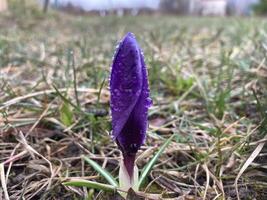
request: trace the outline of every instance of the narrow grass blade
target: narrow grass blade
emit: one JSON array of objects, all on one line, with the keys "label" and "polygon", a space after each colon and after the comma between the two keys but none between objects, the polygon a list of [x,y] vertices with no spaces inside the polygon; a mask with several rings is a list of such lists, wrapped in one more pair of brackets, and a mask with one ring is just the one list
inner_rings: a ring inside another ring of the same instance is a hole
[{"label": "narrow grass blade", "polygon": [[[265,144],[265,142],[263,142],[259,144],[248,158],[243,165],[240,170],[237,176],[236,177],[234,184],[237,196],[237,199],[239,200],[241,199],[239,195],[238,186],[238,181],[239,179],[245,171],[254,160],[259,154],[262,150]],[[266,139],[267,139],[267,135],[263,138]]]},{"label": "narrow grass blade", "polygon": [[89,158],[85,156],[82,156],[83,159],[91,166],[99,173],[108,181],[108,183],[115,187],[118,187],[119,185],[115,179],[109,172],[104,169],[94,161]]},{"label": "narrow grass blade", "polygon": [[142,171],[141,175],[139,180],[138,187],[139,188],[143,185],[145,180],[152,168],[156,162],[158,158],[163,152],[170,143],[171,141],[176,135],[172,135],[169,139],[167,139],[165,143],[161,146],[159,150],[149,162],[147,163]]},{"label": "narrow grass blade", "polygon": [[0,165],[0,180],[2,188],[3,188],[5,199],[8,200],[10,199],[8,193],[6,180],[5,175],[4,169],[4,165],[2,162]]},{"label": "narrow grass blade", "polygon": [[117,187],[110,185],[100,183],[86,180],[80,179],[70,179],[72,180],[63,183],[63,185],[68,186],[73,186],[82,187],[93,188],[98,190],[102,190],[108,192],[115,192],[117,191]]},{"label": "narrow grass blade", "polygon": [[78,111],[82,112],[81,111],[81,109],[77,106],[74,104],[64,96],[63,96],[56,86],[54,85],[52,85],[56,92],[56,94],[60,96],[60,97],[63,101],[68,103]]},{"label": "narrow grass blade", "polygon": [[97,104],[99,107],[100,102],[100,98],[102,90],[105,84],[106,78],[104,77],[103,81],[101,83],[98,94],[97,95]]},{"label": "narrow grass blade", "polygon": [[60,98],[66,103],[67,103],[74,108],[76,112],[83,114],[85,116],[91,116],[91,114],[89,113],[84,112],[79,106],[77,106],[64,96],[62,95],[58,88],[54,85],[52,85],[55,90],[57,95],[59,95]]}]

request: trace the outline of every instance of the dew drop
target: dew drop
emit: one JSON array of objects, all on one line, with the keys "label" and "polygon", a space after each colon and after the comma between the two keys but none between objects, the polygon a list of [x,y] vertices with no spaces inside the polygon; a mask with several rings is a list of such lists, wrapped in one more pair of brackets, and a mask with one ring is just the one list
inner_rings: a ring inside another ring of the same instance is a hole
[{"label": "dew drop", "polygon": [[132,93],[132,89],[125,89],[124,91],[127,93]]},{"label": "dew drop", "polygon": [[114,92],[114,96],[120,96],[120,92],[119,89],[115,89]]},{"label": "dew drop", "polygon": [[120,108],[116,107],[115,107],[112,109],[116,112],[120,112]]},{"label": "dew drop", "polygon": [[151,106],[153,102],[151,98],[149,97],[147,97],[146,100],[147,107],[150,107]]}]

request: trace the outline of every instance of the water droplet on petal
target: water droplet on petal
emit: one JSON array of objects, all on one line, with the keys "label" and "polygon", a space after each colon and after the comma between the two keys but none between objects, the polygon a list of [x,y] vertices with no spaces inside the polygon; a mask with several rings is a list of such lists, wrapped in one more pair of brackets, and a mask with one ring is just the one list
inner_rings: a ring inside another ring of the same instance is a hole
[{"label": "water droplet on petal", "polygon": [[146,98],[146,102],[148,106],[148,107],[152,105],[153,102],[151,98],[149,97]]},{"label": "water droplet on petal", "polygon": [[120,92],[119,89],[115,89],[113,95],[116,96],[120,96]]}]

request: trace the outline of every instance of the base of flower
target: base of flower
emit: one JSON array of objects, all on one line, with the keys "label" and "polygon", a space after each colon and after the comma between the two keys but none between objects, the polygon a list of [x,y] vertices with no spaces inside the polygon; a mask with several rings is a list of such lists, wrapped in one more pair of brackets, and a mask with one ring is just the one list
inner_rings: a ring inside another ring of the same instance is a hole
[{"label": "base of flower", "polygon": [[[119,179],[119,185],[122,190],[127,191],[131,188],[135,191],[138,191],[138,177],[139,179],[138,169],[134,162],[133,165],[133,171],[131,175],[129,175],[127,168],[126,169],[125,163],[123,159],[122,158],[120,162]],[[124,194],[120,194],[124,197],[126,197],[127,194],[125,192]]]}]

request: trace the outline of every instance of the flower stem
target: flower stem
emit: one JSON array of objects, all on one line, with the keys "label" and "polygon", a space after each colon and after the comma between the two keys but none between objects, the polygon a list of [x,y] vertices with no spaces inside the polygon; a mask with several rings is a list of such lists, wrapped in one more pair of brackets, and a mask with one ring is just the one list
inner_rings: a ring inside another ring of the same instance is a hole
[{"label": "flower stem", "polygon": [[[135,164],[135,155],[123,155],[123,157],[120,162],[119,178],[119,182],[120,188],[126,191],[127,191],[131,188],[136,191],[138,191],[138,169],[136,165]],[[125,194],[124,195],[121,194],[123,197]]]}]

